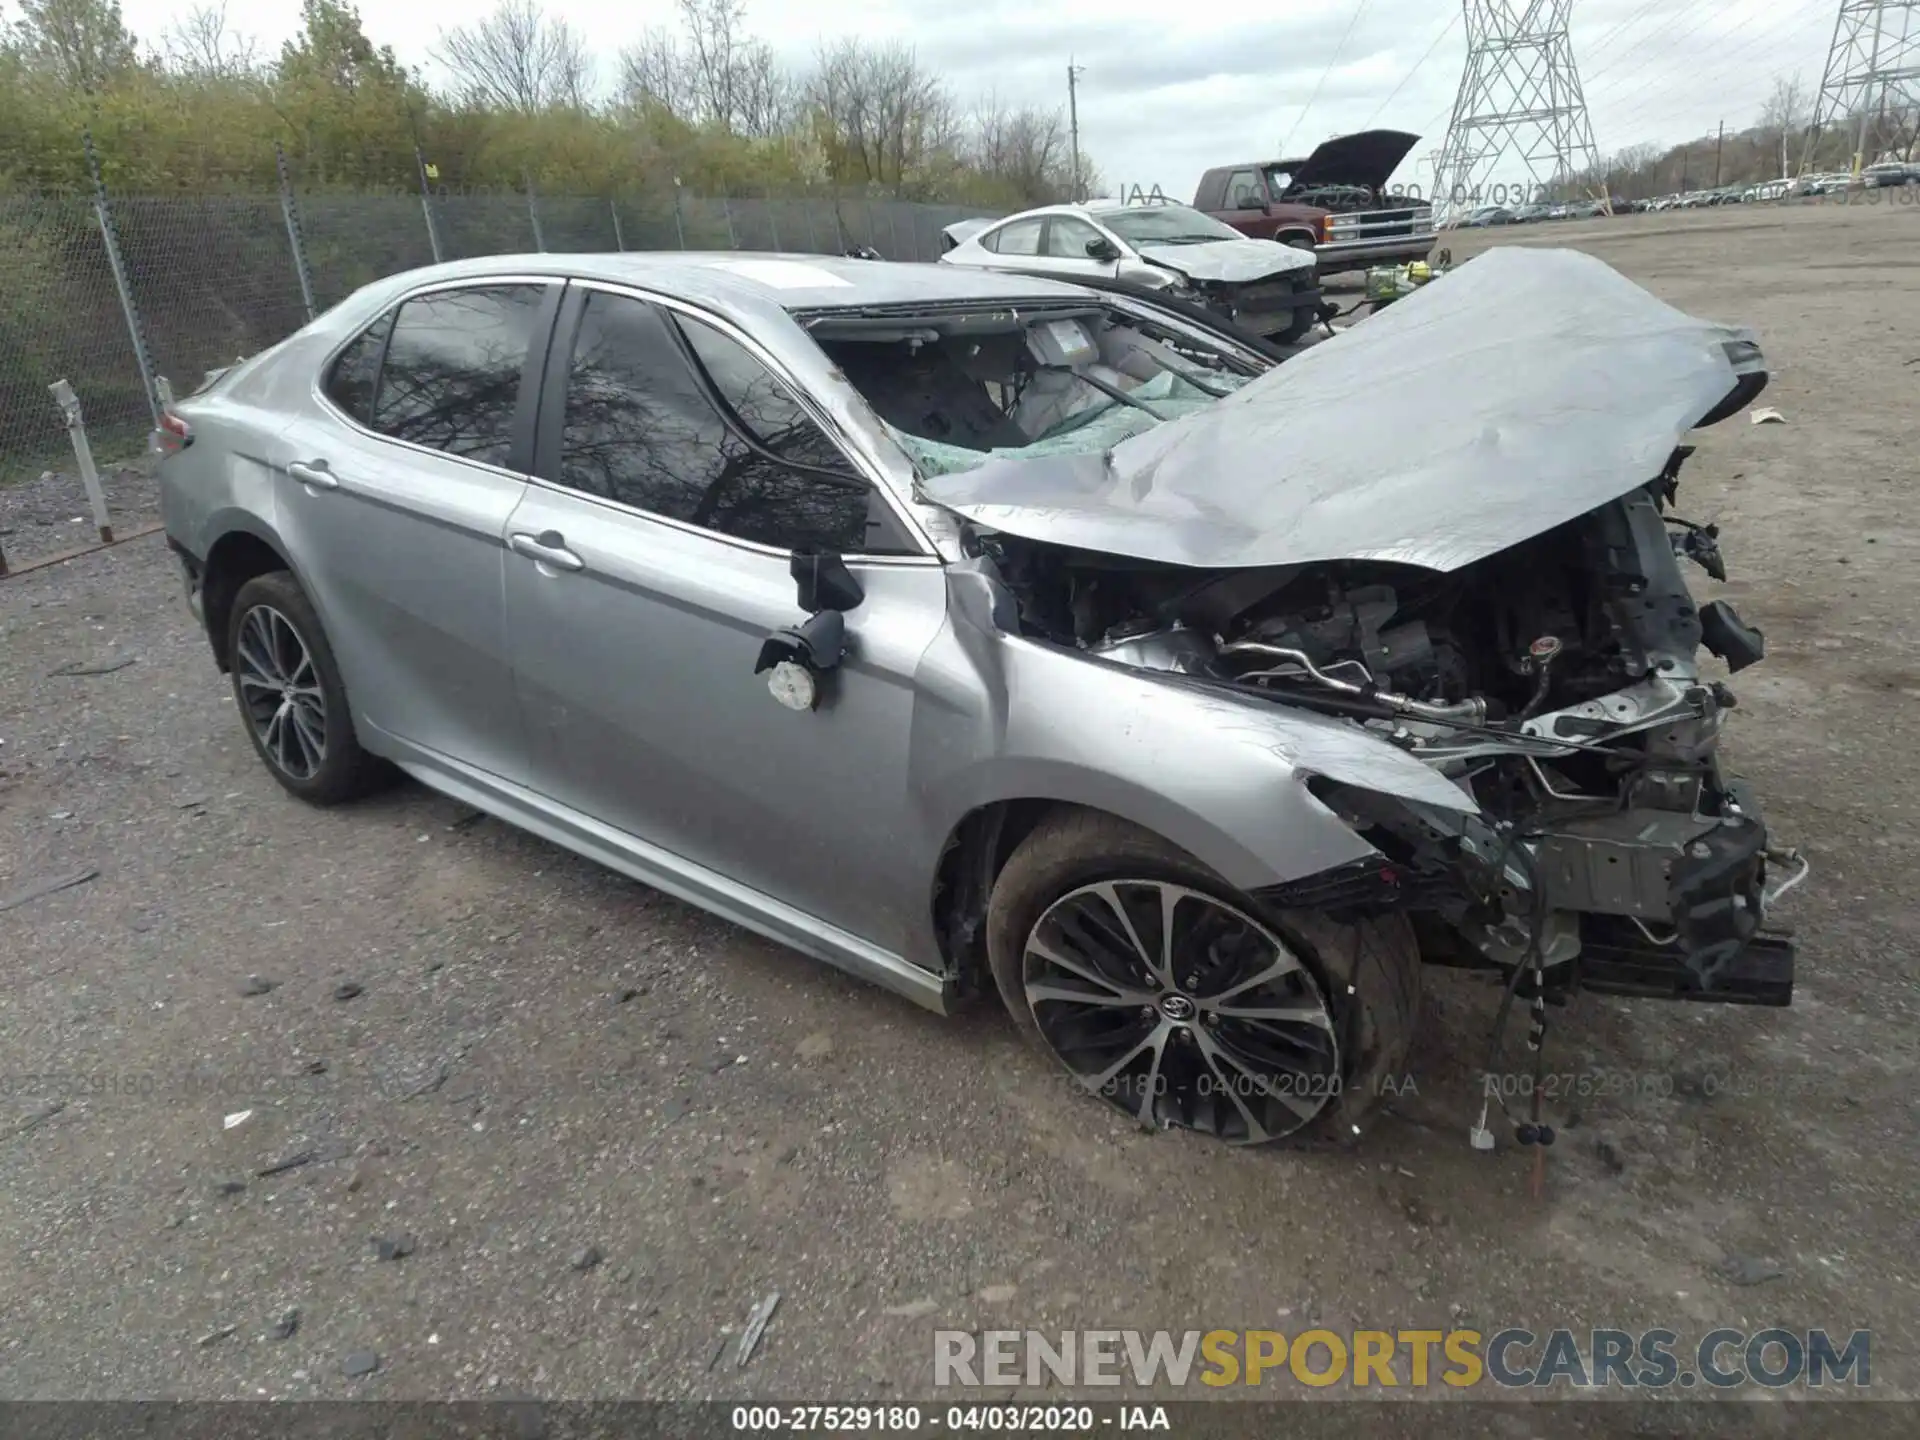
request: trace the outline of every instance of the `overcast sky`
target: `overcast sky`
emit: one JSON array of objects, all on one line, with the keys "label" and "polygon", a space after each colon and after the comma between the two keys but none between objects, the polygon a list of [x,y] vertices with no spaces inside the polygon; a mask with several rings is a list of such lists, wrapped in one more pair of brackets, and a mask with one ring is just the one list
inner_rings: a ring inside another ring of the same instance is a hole
[{"label": "overcast sky", "polygon": [[[1399,178],[1427,185],[1462,73],[1467,41],[1455,0],[1293,0],[1285,14],[1237,0],[1185,5],[1143,0],[865,0],[857,7],[816,0],[748,0],[748,28],[796,63],[805,63],[821,37],[847,33],[910,42],[963,103],[992,90],[1014,103],[1063,103],[1068,57],[1083,67],[1079,112],[1084,147],[1113,185],[1161,185],[1168,194],[1188,195],[1207,165],[1307,150],[1330,135],[1380,125],[1423,135]],[[1798,72],[1808,90],[1818,86],[1839,0],[1575,0],[1572,40],[1602,155],[1639,142],[1670,143],[1753,122],[1775,79]],[[366,30],[434,80],[433,59],[441,31],[483,12],[489,0],[413,0],[401,5],[362,5]],[[673,23],[674,0],[548,0],[548,8],[583,28],[602,60],[601,82],[612,84],[618,50],[648,26]],[[298,28],[298,0],[231,0],[228,14],[270,54]],[[126,23],[144,42],[155,43],[188,5],[174,0],[122,0]]]}]

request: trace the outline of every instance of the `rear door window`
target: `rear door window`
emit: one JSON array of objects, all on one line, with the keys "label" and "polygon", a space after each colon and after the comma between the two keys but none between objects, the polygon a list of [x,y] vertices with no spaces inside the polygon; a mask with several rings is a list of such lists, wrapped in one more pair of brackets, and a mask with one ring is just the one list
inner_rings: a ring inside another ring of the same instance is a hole
[{"label": "rear door window", "polygon": [[453,289],[406,300],[397,313],[373,405],[373,428],[381,434],[464,458],[504,467],[509,460],[523,372],[547,287],[531,283]]}]

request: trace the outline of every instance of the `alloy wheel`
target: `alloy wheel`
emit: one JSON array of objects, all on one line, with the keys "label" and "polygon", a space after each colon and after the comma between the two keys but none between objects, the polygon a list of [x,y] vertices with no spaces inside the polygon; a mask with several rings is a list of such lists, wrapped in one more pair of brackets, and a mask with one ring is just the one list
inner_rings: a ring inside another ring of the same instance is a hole
[{"label": "alloy wheel", "polygon": [[328,726],[326,702],[310,651],[291,620],[270,605],[256,605],[245,614],[239,627],[233,660],[237,686],[251,726],[268,760],[292,780],[308,780],[317,773],[325,759]]},{"label": "alloy wheel", "polygon": [[1333,1020],[1319,984],[1284,940],[1239,908],[1205,892],[1165,881],[1122,879],[1087,885],[1060,897],[1043,913],[1027,938],[1023,966],[1025,995],[1044,1042],[1084,1087],[1121,1108],[1146,1129],[1185,1126],[1237,1144],[1260,1144],[1299,1131],[1340,1095],[1341,1065]]}]

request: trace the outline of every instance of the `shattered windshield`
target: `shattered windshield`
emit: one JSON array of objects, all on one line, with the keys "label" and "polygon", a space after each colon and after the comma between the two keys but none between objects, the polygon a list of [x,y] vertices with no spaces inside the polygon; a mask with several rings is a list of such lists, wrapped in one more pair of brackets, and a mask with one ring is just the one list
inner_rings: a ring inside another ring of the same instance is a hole
[{"label": "shattered windshield", "polygon": [[1097,213],[1095,217],[1111,231],[1131,244],[1192,244],[1244,238],[1237,231],[1200,212],[1178,204],[1133,207]]},{"label": "shattered windshield", "polygon": [[824,319],[810,327],[815,339],[872,407],[925,477],[957,472],[1000,458],[1099,452],[1165,422],[1207,408],[1249,381],[1265,367],[1098,304],[1037,312],[1004,309],[922,317]]}]

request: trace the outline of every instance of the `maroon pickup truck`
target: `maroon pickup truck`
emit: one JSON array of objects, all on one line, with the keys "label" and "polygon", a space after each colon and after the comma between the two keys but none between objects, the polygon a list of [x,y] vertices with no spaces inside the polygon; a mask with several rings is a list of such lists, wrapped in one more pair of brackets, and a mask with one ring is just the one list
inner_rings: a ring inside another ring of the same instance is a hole
[{"label": "maroon pickup truck", "polygon": [[1193,206],[1247,235],[1313,249],[1320,276],[1427,258],[1436,240],[1430,202],[1386,190],[1387,181],[1420,137],[1404,132],[1374,130],[1333,138],[1303,159],[1252,162],[1209,169],[1200,180]]}]

